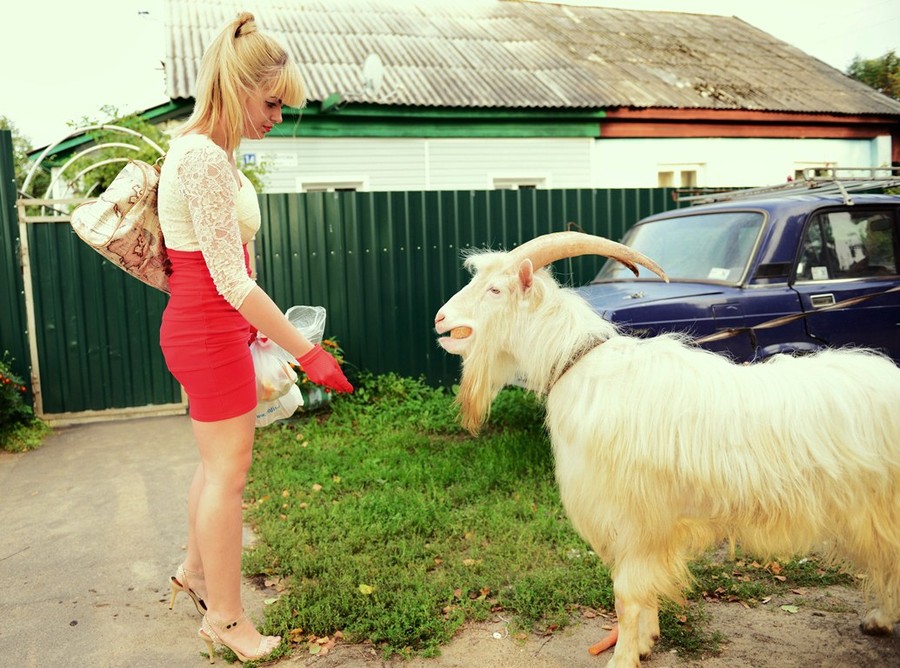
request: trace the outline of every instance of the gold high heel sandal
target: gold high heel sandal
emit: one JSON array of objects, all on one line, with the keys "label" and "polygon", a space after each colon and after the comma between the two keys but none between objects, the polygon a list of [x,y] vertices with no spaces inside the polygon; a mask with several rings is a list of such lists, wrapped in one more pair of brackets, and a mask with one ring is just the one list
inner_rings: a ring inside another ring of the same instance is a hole
[{"label": "gold high heel sandal", "polygon": [[[198,635],[207,645],[210,663],[215,664],[215,656],[214,645],[218,644],[227,647],[243,662],[263,659],[271,654],[280,644],[281,636],[261,636],[256,653],[252,655],[246,655],[224,641],[220,638],[209,621],[208,616],[204,615]],[[241,616],[233,622],[219,626],[224,631],[230,630],[245,620],[249,621],[243,611]],[[278,640],[273,646],[269,647],[269,639]]]},{"label": "gold high heel sandal", "polygon": [[196,608],[198,613],[202,615],[206,613],[207,607],[203,600],[194,590],[190,588],[187,577],[189,575],[199,578],[202,574],[184,569],[183,565],[180,565],[176,571],[176,575],[170,578],[170,584],[172,591],[172,595],[170,601],[169,609],[172,610],[178,593],[184,591],[192,600]]}]

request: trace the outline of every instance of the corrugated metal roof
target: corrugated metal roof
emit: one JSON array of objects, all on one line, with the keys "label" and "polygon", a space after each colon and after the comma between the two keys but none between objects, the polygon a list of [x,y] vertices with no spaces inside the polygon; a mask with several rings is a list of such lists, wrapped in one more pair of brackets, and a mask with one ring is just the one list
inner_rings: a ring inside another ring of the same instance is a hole
[{"label": "corrugated metal roof", "polygon": [[[166,70],[168,95],[174,99],[192,97],[202,50],[224,24],[244,8],[254,12],[261,28],[278,36],[301,64],[310,100],[319,101],[338,91],[347,100],[387,104],[460,108],[559,108],[664,107],[850,114],[900,114],[900,103],[850,78],[821,61],[736,18],[710,15],[642,11],[496,0],[459,0],[449,3],[384,0],[166,0],[167,51]],[[379,55],[384,64],[383,86],[377,95],[368,98],[362,90],[362,64],[371,52]]]}]

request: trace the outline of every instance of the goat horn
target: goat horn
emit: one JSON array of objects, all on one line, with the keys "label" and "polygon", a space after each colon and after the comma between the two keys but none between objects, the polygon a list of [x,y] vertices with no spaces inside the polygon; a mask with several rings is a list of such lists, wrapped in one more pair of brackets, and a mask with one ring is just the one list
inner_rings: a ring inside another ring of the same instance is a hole
[{"label": "goat horn", "polygon": [[519,260],[530,259],[537,270],[560,259],[590,254],[602,255],[617,260],[626,266],[637,276],[639,271],[636,265],[642,265],[668,282],[668,277],[657,263],[629,247],[602,237],[573,231],[567,231],[546,234],[530,240],[510,251],[510,255]]}]

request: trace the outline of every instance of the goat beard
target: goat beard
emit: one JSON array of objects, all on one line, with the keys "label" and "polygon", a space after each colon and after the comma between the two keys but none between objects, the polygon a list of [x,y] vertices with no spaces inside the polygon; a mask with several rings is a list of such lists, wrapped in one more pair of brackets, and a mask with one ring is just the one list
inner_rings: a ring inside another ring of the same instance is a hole
[{"label": "goat beard", "polygon": [[476,349],[467,354],[463,360],[463,371],[456,400],[460,410],[460,421],[462,426],[474,435],[478,433],[481,426],[489,416],[493,400],[507,382],[506,376],[502,371],[506,364],[492,355],[487,355]]}]

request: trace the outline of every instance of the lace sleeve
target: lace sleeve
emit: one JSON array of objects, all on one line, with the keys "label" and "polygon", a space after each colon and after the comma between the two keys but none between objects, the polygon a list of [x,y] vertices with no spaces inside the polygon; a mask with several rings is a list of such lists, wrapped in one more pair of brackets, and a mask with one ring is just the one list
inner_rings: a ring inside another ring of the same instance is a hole
[{"label": "lace sleeve", "polygon": [[231,167],[222,151],[209,146],[187,150],[179,163],[177,172],[180,191],[186,202],[198,243],[218,292],[235,308],[239,308],[256,283],[249,277],[245,265],[236,207],[237,185],[231,173]]}]

